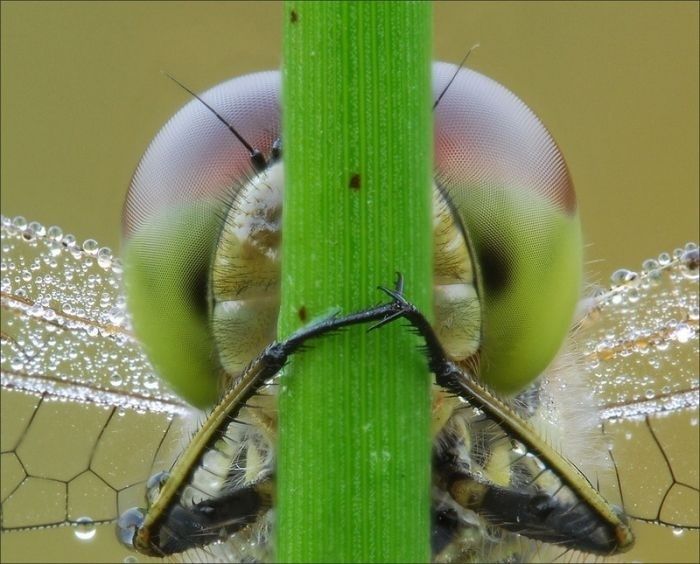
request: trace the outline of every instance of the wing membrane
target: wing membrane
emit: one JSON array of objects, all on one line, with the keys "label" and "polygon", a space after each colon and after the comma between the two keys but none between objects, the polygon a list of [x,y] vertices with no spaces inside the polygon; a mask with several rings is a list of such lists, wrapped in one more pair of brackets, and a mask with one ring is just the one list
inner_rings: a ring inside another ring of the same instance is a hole
[{"label": "wing membrane", "polygon": [[584,369],[600,405],[603,431],[607,438],[617,478],[603,487],[608,497],[621,499],[633,522],[638,541],[633,551],[624,555],[624,560],[661,561],[669,559],[669,554],[686,554],[688,562],[700,559],[698,461],[700,457],[698,442],[699,367],[698,332],[698,281],[697,246],[689,245],[670,256],[663,253],[658,260],[647,260],[641,272],[617,271],[613,276],[613,286],[590,300],[577,334],[583,353]]},{"label": "wing membrane", "polygon": [[[2,282],[1,293],[2,321],[0,366],[2,431],[0,438],[0,459],[2,463],[1,518],[3,559],[13,560],[12,553],[25,555],[41,548],[41,560],[48,556],[43,536],[87,538],[94,534],[93,525],[112,522],[124,508],[142,504],[146,481],[153,467],[168,468],[180,446],[182,419],[189,409],[159,382],[137,342],[132,338],[121,292],[120,264],[107,249],[101,249],[91,240],[79,247],[72,236],[22,220],[2,218]],[[113,544],[111,527],[102,527],[96,532],[101,541],[91,545]],[[91,521],[67,532],[48,532],[39,528],[79,525],[85,516]],[[96,547],[70,543],[84,558]]]},{"label": "wing membrane", "polygon": [[3,266],[0,305],[3,311],[1,340],[2,354],[0,367],[3,388],[47,394],[51,397],[144,411],[164,412],[173,415],[185,413],[185,406],[159,382],[138,343],[133,339],[121,289],[121,265],[108,248],[100,248],[91,239],[79,246],[71,235],[65,235],[57,228],[46,229],[38,224],[26,224],[22,217],[12,221],[3,217],[1,221]]},{"label": "wing membrane", "polygon": [[698,355],[698,248],[690,243],[685,250],[679,248],[672,258],[664,253],[661,260],[646,261],[644,269],[639,273],[620,269],[613,276],[613,286],[590,300],[580,325],[578,338],[581,345],[585,371],[604,410],[602,415],[604,419],[628,418],[678,409],[698,409],[698,376],[700,372],[700,361]]}]

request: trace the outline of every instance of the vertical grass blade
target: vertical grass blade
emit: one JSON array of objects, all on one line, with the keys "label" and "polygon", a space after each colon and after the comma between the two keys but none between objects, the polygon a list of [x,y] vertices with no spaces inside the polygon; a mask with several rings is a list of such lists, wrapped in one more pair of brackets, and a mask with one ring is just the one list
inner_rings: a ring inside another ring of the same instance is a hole
[{"label": "vertical grass blade", "polygon": [[[431,230],[432,126],[430,83],[432,8],[429,2],[362,2],[290,1],[285,4],[283,103],[283,148],[286,173],[280,337],[332,311],[352,312],[385,300],[376,285],[393,286],[396,270],[405,276],[407,298],[429,313],[432,293]],[[408,562],[429,560],[430,441],[429,436],[430,380],[417,338],[400,322],[369,333],[360,326],[320,340],[309,350],[294,358],[285,372],[280,389],[277,534],[276,555],[280,562]]]}]

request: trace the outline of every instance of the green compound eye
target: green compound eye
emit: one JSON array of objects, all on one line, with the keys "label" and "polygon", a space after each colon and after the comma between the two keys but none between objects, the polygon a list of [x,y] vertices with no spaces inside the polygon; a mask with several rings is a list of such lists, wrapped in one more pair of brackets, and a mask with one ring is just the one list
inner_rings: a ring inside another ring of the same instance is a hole
[{"label": "green compound eye", "polygon": [[[210,319],[213,307],[210,292],[214,255],[225,215],[238,188],[254,175],[250,153],[241,143],[200,101],[193,100],[182,108],[158,133],[143,156],[132,178],[123,212],[123,252],[126,293],[135,332],[159,375],[168,381],[175,391],[193,405],[203,408],[216,402],[223,373]],[[201,97],[239,131],[242,136],[265,155],[272,153],[272,146],[279,136],[279,72],[265,72],[232,79],[213,88]]]},{"label": "green compound eye", "polygon": [[[477,277],[477,286],[482,310],[481,341],[478,357],[478,372],[482,381],[501,392],[513,393],[526,386],[546,368],[558,351],[569,328],[576,303],[580,295],[582,275],[582,242],[574,190],[563,156],[545,127],[528,107],[507,89],[479,73],[463,69],[456,76],[435,110],[435,144],[436,182],[443,188],[466,232]],[[455,71],[453,64],[435,63],[434,68],[434,93],[442,92]]]},{"label": "green compound eye", "polygon": [[[215,402],[220,380],[238,372],[275,337],[279,297],[279,222],[283,177],[282,162],[275,161],[273,145],[279,136],[279,72],[267,72],[237,78],[216,86],[201,97],[271,163],[262,171],[254,169],[250,151],[200,101],[192,100],[167,123],[148,148],[133,177],[124,209],[124,258],[128,300],[135,330],[157,371],[189,402],[202,408]],[[581,236],[573,187],[562,155],[538,118],[511,92],[477,72],[438,62],[434,66],[435,98],[458,72],[435,110],[434,246],[435,250],[435,328],[449,356],[474,368],[481,380],[502,393],[515,393],[537,377],[553,359],[567,333],[580,290],[582,263]]]}]

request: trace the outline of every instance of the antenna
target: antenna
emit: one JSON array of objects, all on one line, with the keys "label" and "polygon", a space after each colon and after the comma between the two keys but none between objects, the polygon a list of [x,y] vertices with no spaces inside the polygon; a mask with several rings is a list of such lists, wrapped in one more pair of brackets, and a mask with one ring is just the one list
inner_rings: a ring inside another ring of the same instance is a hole
[{"label": "antenna", "polygon": [[459,64],[457,69],[452,76],[437,98],[433,105],[433,111],[434,111],[445,94],[446,92],[452,84],[460,70],[463,68],[467,60],[473,51],[481,45],[477,43],[472,46],[467,52]]},{"label": "antenna", "polygon": [[260,172],[267,167],[267,161],[261,152],[250,145],[233,126],[210,105],[197,94],[167,72],[164,72],[165,75],[201,103],[214,114],[217,119],[227,127],[245,148],[249,152],[252,163],[256,171]]}]

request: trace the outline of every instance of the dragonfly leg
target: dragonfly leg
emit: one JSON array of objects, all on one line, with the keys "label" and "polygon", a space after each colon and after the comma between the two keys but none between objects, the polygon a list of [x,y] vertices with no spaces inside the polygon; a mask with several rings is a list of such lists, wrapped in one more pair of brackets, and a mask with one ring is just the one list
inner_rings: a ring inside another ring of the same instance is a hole
[{"label": "dragonfly leg", "polygon": [[[634,538],[623,516],[604,501],[580,472],[536,436],[530,426],[505,402],[491,392],[448,358],[428,320],[416,307],[405,302],[402,316],[406,318],[425,341],[429,367],[434,373],[438,385],[459,396],[478,409],[508,436],[521,443],[521,447],[534,459],[542,470],[533,478],[533,482],[545,472],[557,480],[558,487],[550,492],[534,488],[503,487],[482,479],[478,479],[463,468],[455,467],[447,461],[438,461],[436,472],[444,490],[461,506],[490,516],[490,520],[505,529],[539,540],[598,554],[610,554],[627,550],[632,545]],[[398,301],[406,301],[404,297],[391,290],[381,289]]]},{"label": "dragonfly leg", "polygon": [[511,486],[499,486],[456,466],[448,464],[436,467],[436,480],[450,495],[455,502],[465,509],[476,512],[490,523],[502,529],[523,535],[528,538],[594,554],[608,555],[627,549],[618,545],[617,540],[601,522],[593,509],[569,495],[561,495],[557,492],[550,492],[536,488],[518,488]]},{"label": "dragonfly leg", "polygon": [[[395,303],[401,303],[400,316],[407,320],[424,340],[429,369],[435,374],[437,384],[442,387],[460,396],[464,395],[462,386],[457,382],[463,375],[463,370],[451,361],[441,344],[435,331],[430,323],[420,310],[406,300],[402,291],[392,290],[383,287],[378,288],[393,298]],[[387,321],[379,321],[377,326],[383,325]]]},{"label": "dragonfly leg", "polygon": [[189,508],[179,504],[174,506],[159,530],[157,551],[159,556],[174,554],[226,539],[244,527],[256,521],[271,507],[274,487],[274,480],[270,475],[256,482],[239,488],[220,496],[202,501]]},{"label": "dragonfly leg", "polygon": [[167,482],[163,484],[147,513],[139,509],[129,510],[121,519],[120,538],[123,543],[149,555],[162,556],[185,550],[192,546],[205,544],[218,539],[217,534],[229,535],[251,521],[268,506],[270,492],[264,480],[209,498],[195,505],[187,506],[180,503],[180,494],[193,472],[193,461],[201,461],[217,439],[224,436],[230,424],[239,424],[238,415],[260,388],[282,368],[290,356],[310,340],[352,325],[375,322],[375,328],[405,316],[407,311],[415,309],[403,296],[403,278],[399,276],[394,290],[383,290],[392,297],[392,301],[343,316],[337,314],[298,330],[285,340],[271,344],[239,375],[209,414],[209,420],[221,422],[217,425],[203,425],[194,436],[187,451],[174,467]]},{"label": "dragonfly leg", "polygon": [[379,287],[393,299],[389,303],[381,304],[353,313],[345,315],[336,314],[300,329],[284,340],[276,342],[270,345],[257,357],[251,363],[245,373],[254,375],[254,379],[258,386],[281,370],[291,356],[298,351],[309,341],[319,337],[333,333],[340,329],[354,325],[374,322],[370,330],[380,327],[397,319],[402,318],[418,310],[403,296],[403,278],[399,273],[395,288],[391,290]]}]

